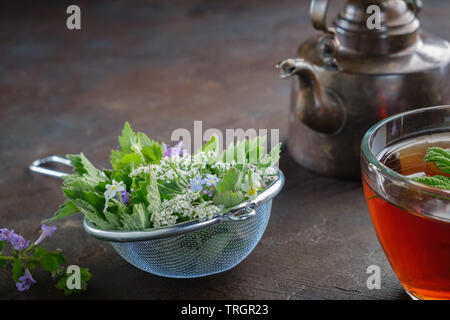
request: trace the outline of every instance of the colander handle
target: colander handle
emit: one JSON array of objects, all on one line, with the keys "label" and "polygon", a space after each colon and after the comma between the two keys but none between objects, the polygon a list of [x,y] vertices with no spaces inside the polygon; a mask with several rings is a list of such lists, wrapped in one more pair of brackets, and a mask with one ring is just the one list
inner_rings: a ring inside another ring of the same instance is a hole
[{"label": "colander handle", "polygon": [[42,167],[42,165],[50,163],[57,163],[72,167],[70,160],[67,159],[59,156],[52,155],[44,158],[38,159],[32,162],[29,167],[29,170],[37,173],[54,177],[58,178],[62,178],[64,176],[68,175],[68,173],[66,173]]},{"label": "colander handle", "polygon": [[244,208],[237,211],[231,212],[225,215],[224,215],[222,220],[231,221],[244,221],[254,217],[256,215],[256,211],[254,209],[247,206],[247,207]]}]

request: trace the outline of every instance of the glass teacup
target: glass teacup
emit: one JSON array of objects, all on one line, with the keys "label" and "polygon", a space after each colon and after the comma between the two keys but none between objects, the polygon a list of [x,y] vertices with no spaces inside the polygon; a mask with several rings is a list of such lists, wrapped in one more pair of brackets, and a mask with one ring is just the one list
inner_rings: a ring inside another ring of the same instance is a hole
[{"label": "glass teacup", "polygon": [[414,177],[435,172],[436,168],[423,160],[428,147],[439,147],[450,150],[450,106],[442,106],[415,110],[390,117],[373,126],[364,136],[361,148],[361,163],[364,191],[375,230],[386,255],[394,271],[405,289],[412,298],[421,299],[450,299],[450,191],[422,184],[413,180]]}]

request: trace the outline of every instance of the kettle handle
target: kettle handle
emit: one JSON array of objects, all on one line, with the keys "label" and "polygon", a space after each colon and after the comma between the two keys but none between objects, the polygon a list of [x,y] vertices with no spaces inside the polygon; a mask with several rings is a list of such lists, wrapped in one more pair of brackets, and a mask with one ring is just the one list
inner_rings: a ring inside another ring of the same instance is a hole
[{"label": "kettle handle", "polygon": [[418,16],[423,6],[423,4],[422,0],[405,0],[405,1],[407,4],[409,9],[414,12],[415,15]]},{"label": "kettle handle", "polygon": [[318,30],[320,30],[326,33],[330,32],[331,30],[327,27],[326,18],[329,4],[329,0],[312,0],[311,2],[310,11],[310,15],[313,27]]}]

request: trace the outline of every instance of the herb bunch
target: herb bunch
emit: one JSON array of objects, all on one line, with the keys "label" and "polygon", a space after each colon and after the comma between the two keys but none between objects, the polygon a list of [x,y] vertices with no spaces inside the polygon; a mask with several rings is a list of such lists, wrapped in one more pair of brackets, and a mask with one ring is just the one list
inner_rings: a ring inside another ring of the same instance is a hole
[{"label": "herb bunch", "polygon": [[31,286],[37,282],[33,277],[31,273],[34,269],[42,268],[51,274],[51,276],[56,283],[55,287],[64,291],[66,295],[83,292],[87,287],[87,281],[92,277],[87,268],[80,268],[80,287],[71,289],[67,284],[70,276],[66,273],[67,264],[67,260],[60,250],[53,251],[49,251],[40,245],[43,240],[51,236],[56,231],[56,226],[48,226],[42,223],[40,235],[37,240],[32,243],[21,235],[9,229],[5,228],[0,229],[0,267],[11,271],[12,279],[16,284],[17,290],[22,291],[29,290]]},{"label": "herb bunch", "polygon": [[231,207],[255,197],[278,177],[278,171],[273,165],[279,161],[280,144],[274,147],[270,153],[264,154],[265,137],[258,137],[231,144],[222,153],[218,152],[219,148],[217,139],[214,135],[199,151],[192,155],[188,154],[183,148],[182,141],[173,147],[154,141],[142,132],[134,132],[127,121],[118,139],[121,150],[112,150],[110,159],[112,170],[99,170],[89,161],[83,153],[67,156],[74,168],[74,174],[63,177],[64,184],[63,191],[67,201],[47,222],[51,222],[79,212],[83,213],[89,221],[104,230],[140,230],[157,227],[163,227],[186,221],[211,219],[216,213],[224,213]]},{"label": "herb bunch", "polygon": [[418,177],[414,178],[415,181],[423,183],[431,186],[436,187],[441,189],[450,190],[450,149],[445,149],[437,147],[431,147],[430,149],[429,147],[425,156],[425,161],[428,163],[434,163],[436,167],[441,171],[438,175]]}]

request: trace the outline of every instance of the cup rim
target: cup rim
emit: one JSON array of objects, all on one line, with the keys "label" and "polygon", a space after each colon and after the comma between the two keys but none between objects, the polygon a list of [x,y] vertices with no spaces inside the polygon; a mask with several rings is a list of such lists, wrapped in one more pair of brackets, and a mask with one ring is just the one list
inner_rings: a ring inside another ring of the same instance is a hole
[{"label": "cup rim", "polygon": [[400,113],[386,118],[372,126],[365,134],[362,140],[361,147],[361,152],[368,162],[374,166],[379,171],[383,174],[389,176],[392,180],[397,182],[403,186],[413,189],[420,192],[426,193],[434,197],[444,197],[450,200],[450,190],[442,189],[417,182],[391,169],[379,161],[377,156],[372,151],[370,147],[373,138],[373,134],[386,124],[402,117],[418,113],[431,112],[438,110],[443,110],[447,109],[450,110],[450,105],[444,105],[442,106],[428,107]]}]

